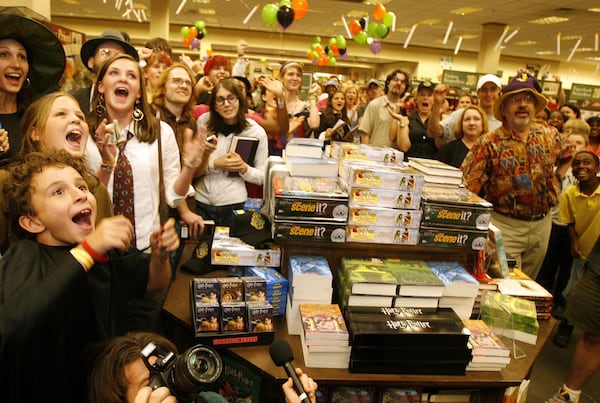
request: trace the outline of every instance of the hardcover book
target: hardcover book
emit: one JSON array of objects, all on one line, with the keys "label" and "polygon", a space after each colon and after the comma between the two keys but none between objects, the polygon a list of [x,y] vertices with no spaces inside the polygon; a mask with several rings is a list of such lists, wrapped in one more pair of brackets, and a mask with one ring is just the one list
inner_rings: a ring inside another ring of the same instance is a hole
[{"label": "hardcover book", "polygon": [[308,344],[313,340],[342,340],[347,341],[349,337],[345,321],[338,304],[300,304],[299,309],[303,327],[303,333]]},{"label": "hardcover book", "polygon": [[408,164],[413,167],[419,171],[429,175],[443,176],[445,177],[462,178],[463,174],[460,169],[437,160],[433,159],[420,158],[414,157],[410,157]]},{"label": "hardcover book", "polygon": [[286,157],[297,157],[320,158],[323,156],[324,142],[323,140],[312,138],[302,138],[294,137],[287,142],[285,149],[285,153]]},{"label": "hardcover book", "polygon": [[455,261],[426,261],[426,263],[443,283],[445,286],[442,296],[469,297],[476,297],[479,289],[479,282],[459,263]]},{"label": "hardcover book", "polygon": [[346,311],[346,317],[349,328],[351,344],[366,346],[376,345],[385,346],[424,346],[439,345],[447,347],[466,348],[470,333],[464,326],[461,320],[452,309],[444,308],[409,308],[399,307],[393,308],[357,307],[347,306]]},{"label": "hardcover book", "polygon": [[340,270],[346,285],[352,294],[382,295],[395,296],[397,288],[397,278],[387,269],[383,260],[377,258],[365,259],[341,257]]},{"label": "hardcover book", "polygon": [[439,345],[417,346],[405,346],[401,345],[393,346],[384,346],[375,345],[371,346],[352,346],[352,357],[361,360],[367,360],[371,359],[379,361],[413,361],[417,360],[428,361],[435,361],[442,357],[447,360],[462,361],[468,361],[472,359],[472,354],[471,350],[462,346],[458,348],[452,347],[446,347]]},{"label": "hardcover book", "polygon": [[[230,148],[229,152],[236,152],[249,166],[254,166],[254,161],[259,142],[258,138],[245,136],[234,136]],[[229,172],[229,176],[239,176],[239,173],[235,172]]]},{"label": "hardcover book", "polygon": [[342,275],[341,275],[339,271],[336,279],[338,300],[343,308],[347,306],[357,306],[380,307],[389,307],[393,306],[394,296],[369,295],[361,294],[352,294],[346,285]]},{"label": "hardcover book", "polygon": [[332,288],[332,273],[326,257],[321,255],[313,255],[291,254],[289,258],[288,275],[289,281],[293,287]]},{"label": "hardcover book", "polygon": [[405,296],[395,296],[393,306],[398,307],[435,308],[439,306],[439,298],[433,297],[427,297]]},{"label": "hardcover book", "polygon": [[403,296],[438,297],[442,296],[444,289],[444,283],[437,277],[429,266],[422,260],[396,259],[385,259],[386,266],[395,276],[399,284],[398,295]]},{"label": "hardcover book", "polygon": [[313,351],[309,350],[310,346],[310,342],[306,341],[305,335],[302,331],[300,334],[301,344],[304,360],[306,367],[327,368],[339,368],[341,369],[348,368],[348,364],[349,360],[351,347],[347,345],[345,347],[339,346],[340,348],[344,348],[344,350],[336,351]]},{"label": "hardcover book", "polygon": [[288,168],[291,176],[312,177],[329,177],[336,178],[338,175],[338,163],[336,160],[326,157],[318,158],[296,157],[286,157],[286,165]]},{"label": "hardcover book", "polygon": [[463,320],[463,322],[467,328],[471,333],[469,340],[470,345],[471,344],[474,355],[483,356],[489,356],[510,357],[510,350],[494,332],[489,327],[483,320],[472,320]]},{"label": "hardcover book", "polygon": [[426,362],[421,360],[417,360],[410,362],[396,362],[368,360],[358,360],[350,357],[349,372],[389,374],[387,373],[400,374],[438,375],[464,375],[468,362],[463,361],[437,360],[430,362]]}]

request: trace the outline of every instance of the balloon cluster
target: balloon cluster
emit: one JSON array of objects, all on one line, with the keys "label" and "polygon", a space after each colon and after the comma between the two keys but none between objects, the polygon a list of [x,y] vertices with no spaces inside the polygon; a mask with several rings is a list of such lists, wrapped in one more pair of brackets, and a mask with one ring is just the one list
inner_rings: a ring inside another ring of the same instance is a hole
[{"label": "balloon cluster", "polygon": [[384,5],[379,4],[375,6],[373,13],[375,22],[368,22],[368,18],[364,17],[359,20],[354,19],[347,23],[348,29],[354,40],[360,45],[368,44],[372,53],[375,54],[379,53],[382,49],[382,44],[380,39],[384,39],[389,34],[390,30],[394,28],[396,16],[393,12],[387,11]]},{"label": "balloon cluster", "polygon": [[347,56],[347,52],[346,45],[347,47],[346,39],[341,35],[337,35],[339,36],[330,38],[327,46],[323,47],[321,43],[321,37],[316,36],[307,53],[307,57],[311,61],[313,65],[324,66],[335,66],[339,56],[343,58]]},{"label": "balloon cluster", "polygon": [[200,40],[204,38],[207,34],[206,26],[204,21],[195,21],[194,25],[190,27],[186,26],[182,27],[180,32],[182,37],[182,41],[185,47],[193,49],[198,49],[200,46]]},{"label": "balloon cluster", "polygon": [[308,0],[280,0],[278,5],[273,3],[267,4],[262,8],[262,20],[268,25],[274,25],[277,21],[282,29],[287,29],[295,20],[299,20],[305,17],[308,11]]}]

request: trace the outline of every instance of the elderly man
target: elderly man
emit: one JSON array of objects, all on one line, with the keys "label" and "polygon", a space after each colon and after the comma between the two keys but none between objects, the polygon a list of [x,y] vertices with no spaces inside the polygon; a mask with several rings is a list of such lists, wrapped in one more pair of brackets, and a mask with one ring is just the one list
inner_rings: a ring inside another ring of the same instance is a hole
[{"label": "elderly man", "polygon": [[495,117],[503,122],[501,127],[485,135],[471,150],[462,165],[466,187],[477,194],[481,194],[493,204],[492,222],[502,230],[506,253],[515,258],[523,271],[532,278],[536,278],[546,253],[551,227],[550,208],[558,203],[558,176],[564,174],[573,156],[573,146],[552,127],[534,122],[534,115],[545,107],[547,102],[536,79],[527,73],[519,73],[503,90],[502,94],[493,107]]},{"label": "elderly man", "polygon": [[[442,145],[455,139],[454,135],[455,129],[458,124],[464,109],[458,109],[449,115],[447,118],[440,122],[441,116],[441,110],[449,90],[447,85],[439,84],[434,88],[434,102],[428,126],[428,136],[436,139],[436,144],[438,148]],[[479,78],[477,85],[477,91],[478,105],[487,113],[489,130],[492,131],[498,128],[502,125],[502,121],[497,119],[494,115],[494,104],[500,95],[501,87],[500,79],[495,74],[485,74]]]},{"label": "elderly man", "polygon": [[359,127],[361,135],[361,142],[378,146],[384,146],[396,148],[396,144],[389,138],[390,124],[395,120],[392,116],[388,107],[395,108],[400,102],[407,89],[410,78],[409,74],[400,70],[395,70],[386,77],[385,84],[385,94],[369,102],[365,110],[362,121]]}]

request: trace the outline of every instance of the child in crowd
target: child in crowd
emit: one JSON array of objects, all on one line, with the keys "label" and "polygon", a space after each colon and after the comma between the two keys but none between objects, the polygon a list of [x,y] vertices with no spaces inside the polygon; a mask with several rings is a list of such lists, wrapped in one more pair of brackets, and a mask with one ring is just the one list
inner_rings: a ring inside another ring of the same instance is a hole
[{"label": "child in crowd", "polygon": [[[559,215],[559,220],[567,224],[571,246],[571,253],[573,260],[569,281],[563,293],[567,298],[570,291],[581,278],[585,261],[592,249],[594,244],[600,235],[600,179],[597,175],[599,171],[599,157],[589,150],[577,152],[572,163],[572,172],[579,183],[568,188],[561,196]],[[554,337],[555,344],[562,347],[566,346],[569,342],[573,327],[567,320],[563,320],[560,325]],[[567,312],[569,309],[569,305],[567,300]]]},{"label": "child in crowd", "polygon": [[125,330],[125,308],[129,300],[142,297],[147,291],[167,288],[171,274],[170,260],[161,251],[173,252],[180,246],[172,218],[150,234],[151,254],[141,253],[131,247],[133,225],[123,216],[108,217],[95,227],[96,201],[89,186],[91,181],[85,167],[65,151],[57,153],[30,153],[10,166],[9,175],[3,183],[4,212],[20,240],[11,246],[0,262],[0,375],[4,381],[5,402],[46,401],[49,393],[56,402],[81,402],[85,400],[86,365],[84,353],[90,343],[120,335]]}]

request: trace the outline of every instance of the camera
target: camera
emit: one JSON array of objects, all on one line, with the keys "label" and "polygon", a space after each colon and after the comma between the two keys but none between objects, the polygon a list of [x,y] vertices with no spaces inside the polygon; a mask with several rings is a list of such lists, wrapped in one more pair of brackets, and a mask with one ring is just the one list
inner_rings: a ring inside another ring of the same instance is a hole
[{"label": "camera", "polygon": [[223,365],[220,355],[211,347],[199,344],[189,348],[183,353],[179,355],[171,351],[162,349],[153,343],[148,343],[141,352],[141,356],[150,373],[150,386],[154,389],[164,386],[168,387],[173,395],[180,401],[194,401],[194,395],[207,389],[211,384],[215,383],[221,374]]}]

